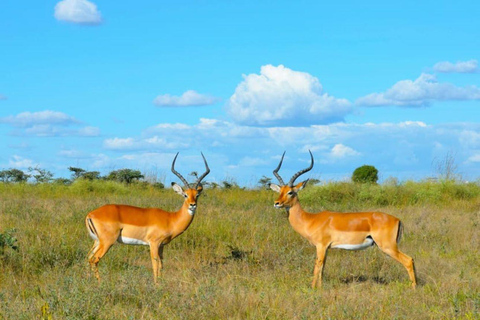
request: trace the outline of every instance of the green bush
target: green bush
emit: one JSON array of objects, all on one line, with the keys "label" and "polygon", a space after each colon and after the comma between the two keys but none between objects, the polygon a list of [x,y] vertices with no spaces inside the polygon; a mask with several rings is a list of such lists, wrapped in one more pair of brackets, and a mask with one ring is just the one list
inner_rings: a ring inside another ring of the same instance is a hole
[{"label": "green bush", "polygon": [[2,254],[3,253],[5,248],[8,247],[14,250],[18,250],[17,239],[13,236],[13,232],[14,234],[16,230],[14,229],[9,229],[4,232],[5,233],[0,233],[0,254]]},{"label": "green bush", "polygon": [[364,165],[355,169],[352,175],[352,181],[358,183],[376,183],[378,180],[378,170],[373,166],[368,165]]}]

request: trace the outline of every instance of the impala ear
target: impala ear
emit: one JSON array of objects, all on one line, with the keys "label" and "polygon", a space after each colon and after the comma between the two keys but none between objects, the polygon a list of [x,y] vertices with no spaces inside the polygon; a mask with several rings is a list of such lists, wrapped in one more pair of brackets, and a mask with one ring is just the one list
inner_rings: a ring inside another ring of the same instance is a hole
[{"label": "impala ear", "polygon": [[272,183],[269,185],[271,187],[269,188],[278,193],[279,193],[281,188],[280,187],[279,185]]},{"label": "impala ear", "polygon": [[200,193],[201,195],[201,193],[203,190],[203,186],[200,184],[199,184],[196,189],[199,195]]},{"label": "impala ear", "polygon": [[172,187],[175,192],[183,196],[185,195],[185,193],[181,186],[174,182],[172,182]]},{"label": "impala ear", "polygon": [[294,187],[294,191],[297,192],[305,188],[306,185],[309,180],[309,179],[306,180],[298,184]]}]

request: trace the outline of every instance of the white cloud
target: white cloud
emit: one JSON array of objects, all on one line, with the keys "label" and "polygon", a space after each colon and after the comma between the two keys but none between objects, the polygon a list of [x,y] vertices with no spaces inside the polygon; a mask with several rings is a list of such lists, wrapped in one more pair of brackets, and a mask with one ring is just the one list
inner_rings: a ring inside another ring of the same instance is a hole
[{"label": "white cloud", "polygon": [[135,145],[135,140],[132,138],[118,138],[117,137],[110,139],[106,139],[104,142],[104,147],[108,149],[115,150],[125,150],[134,149]]},{"label": "white cloud", "polygon": [[78,126],[81,122],[75,118],[64,113],[48,110],[44,111],[36,112],[25,112],[1,118],[0,119],[0,123],[8,124],[18,129],[13,131],[12,135],[31,135],[39,137],[66,136],[73,136],[94,137],[100,135],[100,128],[88,126],[77,129],[68,128],[71,126]]},{"label": "white cloud", "polygon": [[386,91],[382,93],[373,93],[356,100],[356,104],[362,106],[392,106],[415,107],[424,107],[429,105],[434,101],[461,100],[480,100],[480,88],[475,86],[459,87],[449,83],[439,83],[434,75],[422,73],[416,80],[403,80],[398,82]]},{"label": "white cloud", "polygon": [[474,164],[480,163],[480,153],[476,153],[478,154],[475,154],[471,156],[467,159],[467,162],[476,163]]},{"label": "white cloud", "polygon": [[89,156],[82,151],[73,149],[66,149],[58,152],[58,155],[62,157],[69,158],[76,158],[74,159],[81,158],[87,158],[91,157]]},{"label": "white cloud", "polygon": [[213,97],[208,95],[200,94],[193,90],[188,90],[180,96],[173,96],[169,94],[160,95],[155,98],[153,102],[156,105],[162,107],[175,107],[196,106],[200,106],[211,105],[217,103],[220,99]]},{"label": "white cloud", "polygon": [[317,78],[307,73],[292,70],[281,65],[277,66],[266,65],[261,67],[260,74],[243,75],[244,79],[237,87],[235,93],[231,96],[227,105],[228,113],[237,123],[256,126],[287,125],[291,126],[329,123],[343,121],[344,117],[352,111],[351,103],[345,99],[338,99],[323,92],[322,86]]},{"label": "white cloud", "polygon": [[78,135],[86,137],[95,137],[100,135],[100,130],[98,127],[86,126],[88,127],[84,127],[78,130]]},{"label": "white cloud", "polygon": [[100,129],[95,127],[86,127],[78,129],[68,129],[60,126],[56,126],[48,124],[42,125],[35,125],[31,127],[25,129],[24,132],[27,135],[31,135],[39,137],[51,137],[70,136],[93,137],[99,136],[100,132]]},{"label": "white cloud", "polygon": [[62,0],[56,4],[55,9],[54,16],[57,20],[64,21],[72,23],[90,25],[97,25],[102,23],[102,17],[95,4],[89,1],[85,0]]},{"label": "white cloud", "polygon": [[252,157],[246,156],[247,157],[243,157],[239,162],[238,166],[241,167],[248,167],[263,166],[268,164],[270,162],[263,158]]},{"label": "white cloud", "polygon": [[22,169],[27,169],[31,167],[35,167],[37,165],[36,164],[33,160],[22,157],[17,155],[13,155],[12,157],[13,158],[9,160],[9,166],[13,168]]},{"label": "white cloud", "polygon": [[332,148],[331,152],[331,156],[335,158],[340,159],[348,157],[356,156],[360,155],[360,153],[349,147],[342,144],[337,144]]},{"label": "white cloud", "polygon": [[476,60],[470,60],[468,61],[459,61],[455,63],[453,63],[446,61],[440,62],[434,65],[433,69],[438,72],[445,73],[474,73],[479,71],[478,65],[478,61]]},{"label": "white cloud", "polygon": [[0,123],[10,124],[17,127],[31,127],[39,125],[58,125],[65,126],[73,124],[79,123],[79,121],[72,117],[64,113],[48,110],[37,112],[23,112],[18,114],[14,116],[9,116],[0,118]]},{"label": "white cloud", "polygon": [[[480,124],[431,125],[420,121],[407,121],[396,123],[375,123],[357,124],[340,123],[302,127],[259,127],[245,126],[226,121],[210,119],[204,119],[195,125],[167,125],[161,124],[143,131],[139,137],[121,139],[117,137],[114,150],[124,156],[124,152],[128,152],[128,158],[116,158],[117,163],[128,161],[129,166],[137,162],[146,165],[153,163],[152,159],[142,158],[143,154],[159,152],[172,154],[179,151],[183,154],[193,154],[203,150],[210,162],[210,154],[222,155],[227,158],[218,163],[217,174],[234,175],[236,179],[256,180],[252,177],[271,176],[272,171],[278,163],[276,156],[286,150],[290,160],[285,162],[282,171],[285,177],[294,173],[309,160],[308,149],[312,150],[316,162],[312,175],[322,171],[322,177],[329,178],[327,173],[349,177],[356,167],[365,164],[375,165],[385,177],[394,175],[400,178],[412,178],[416,179],[434,174],[432,167],[432,157],[444,155],[445,149],[439,149],[437,145],[458,146],[462,152],[458,159],[464,162],[476,149],[477,136],[465,131],[480,132]],[[479,170],[475,169],[469,171],[473,175]]]},{"label": "white cloud", "polygon": [[173,138],[169,140],[165,138],[155,135],[155,136],[144,138],[120,138],[116,137],[111,139],[106,139],[104,142],[104,146],[106,149],[119,151],[132,150],[170,149],[174,149],[185,148],[189,146],[189,144]]}]

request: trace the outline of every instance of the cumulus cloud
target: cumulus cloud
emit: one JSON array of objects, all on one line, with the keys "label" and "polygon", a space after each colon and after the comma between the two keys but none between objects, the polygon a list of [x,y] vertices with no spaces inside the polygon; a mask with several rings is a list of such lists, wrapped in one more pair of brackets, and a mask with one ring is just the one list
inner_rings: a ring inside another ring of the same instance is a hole
[{"label": "cumulus cloud", "polygon": [[153,102],[156,105],[162,107],[175,107],[196,106],[200,106],[211,105],[217,103],[220,99],[208,95],[200,94],[193,90],[188,90],[180,96],[173,96],[169,94],[160,95],[155,98]]},{"label": "cumulus cloud", "polygon": [[478,61],[476,60],[470,60],[468,61],[459,61],[455,63],[444,61],[435,64],[433,68],[435,72],[448,73],[474,73],[479,71],[478,65]]},{"label": "cumulus cloud", "polygon": [[459,87],[449,83],[439,83],[435,75],[423,73],[415,80],[403,80],[398,82],[386,91],[382,93],[373,93],[356,100],[356,104],[362,106],[390,106],[413,107],[424,107],[428,106],[434,101],[463,100],[480,100],[480,88],[475,86]]},{"label": "cumulus cloud", "polygon": [[338,159],[360,155],[361,154],[350,147],[349,147],[342,144],[336,144],[331,150],[331,156]]},{"label": "cumulus cloud", "polygon": [[56,4],[54,11],[54,16],[57,20],[64,21],[77,24],[92,25],[98,25],[102,23],[102,17],[95,4],[89,1],[85,0],[62,0]]},{"label": "cumulus cloud", "polygon": [[275,125],[286,126],[293,126],[329,123],[343,121],[344,117],[352,111],[351,103],[345,99],[338,99],[323,92],[322,86],[317,78],[305,72],[294,71],[281,65],[277,66],[267,65],[261,67],[260,74],[243,75],[243,80],[237,87],[227,104],[227,110],[233,120],[240,124],[256,126],[270,126]]}]

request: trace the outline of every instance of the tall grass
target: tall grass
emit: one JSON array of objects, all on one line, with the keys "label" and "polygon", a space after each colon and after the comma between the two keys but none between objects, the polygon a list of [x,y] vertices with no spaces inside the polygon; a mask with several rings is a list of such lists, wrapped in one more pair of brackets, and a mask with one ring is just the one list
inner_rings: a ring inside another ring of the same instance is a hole
[{"label": "tall grass", "polygon": [[405,225],[405,232],[400,248],[415,259],[419,281],[418,290],[412,290],[403,267],[376,249],[354,252],[330,249],[324,272],[323,287],[319,290],[309,289],[316,250],[290,228],[285,212],[273,208],[274,192],[266,190],[243,190],[238,188],[206,190],[199,201],[199,209],[190,228],[165,248],[164,270],[159,286],[153,285],[148,247],[115,245],[99,264],[103,282],[98,285],[87,267],[86,254],[92,244],[84,227],[84,217],[89,211],[107,203],[119,203],[176,210],[184,200],[168,188],[162,190],[143,185],[128,186],[112,182],[80,181],[70,186],[38,185],[0,185],[0,234],[14,227],[19,251],[5,247],[0,257],[0,319],[128,319],[335,319],[348,318],[393,319],[478,319],[480,315],[480,187],[476,184],[428,182],[376,185],[358,185],[347,183],[333,183],[307,188],[299,195],[304,208],[313,212],[325,209],[338,211],[381,210],[401,218]]}]

